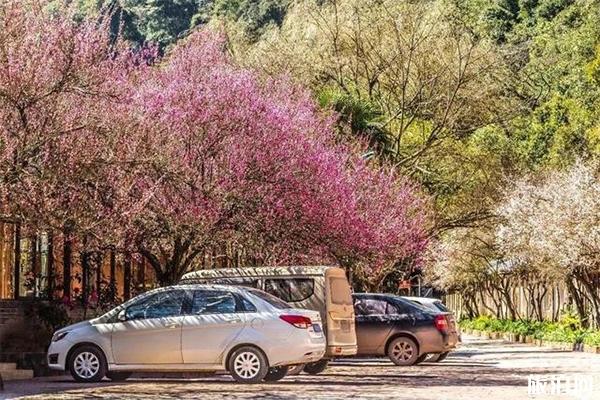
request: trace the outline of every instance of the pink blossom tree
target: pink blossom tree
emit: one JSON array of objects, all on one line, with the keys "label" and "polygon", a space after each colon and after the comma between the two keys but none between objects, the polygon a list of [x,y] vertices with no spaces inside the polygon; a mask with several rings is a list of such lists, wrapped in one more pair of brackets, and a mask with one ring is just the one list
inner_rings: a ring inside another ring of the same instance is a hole
[{"label": "pink blossom tree", "polygon": [[389,172],[371,168],[351,148],[335,143],[332,116],[321,115],[307,92],[293,85],[285,79],[261,80],[249,71],[234,67],[223,50],[224,42],[220,35],[206,30],[192,35],[175,49],[141,86],[138,99],[147,127],[159,141],[156,158],[165,157],[169,162],[161,190],[152,198],[149,210],[140,221],[142,228],[136,240],[140,252],[149,260],[162,282],[172,282],[197,262],[198,255],[211,246],[228,241],[252,256],[254,262],[276,264],[294,262],[339,262],[350,265],[360,260],[372,262],[377,270],[394,258],[417,258],[425,244],[423,202],[409,183]]},{"label": "pink blossom tree", "polygon": [[354,148],[336,142],[333,126],[334,116],[321,113],[307,92],[283,78],[262,80],[253,72],[236,67],[225,53],[222,35],[205,30],[194,33],[154,65],[147,64],[145,52],[133,54],[122,41],[110,35],[107,16],[97,21],[76,21],[70,11],[52,13],[33,0],[26,3],[8,2],[0,17],[0,70],[0,190],[4,212],[39,229],[65,231],[69,235],[80,235],[90,247],[120,246],[124,251],[139,253],[149,261],[160,284],[174,283],[189,269],[198,267],[205,253],[226,243],[244,254],[244,264],[338,262],[348,267],[363,265],[378,281],[397,260],[418,261],[425,246],[426,205],[414,186],[393,172],[367,163]]},{"label": "pink blossom tree", "polygon": [[0,169],[0,194],[2,201],[2,212],[35,228],[76,231],[104,241],[110,241],[121,235],[120,224],[111,224],[116,214],[126,214],[127,210],[112,207],[127,204],[113,200],[135,186],[135,173],[130,167],[136,158],[137,146],[143,142],[140,137],[123,135],[113,129],[111,115],[118,115],[121,102],[128,97],[129,82],[140,64],[122,41],[111,37],[108,18],[77,22],[72,8],[66,8],[56,15],[48,9],[46,1],[5,1],[0,14]]}]

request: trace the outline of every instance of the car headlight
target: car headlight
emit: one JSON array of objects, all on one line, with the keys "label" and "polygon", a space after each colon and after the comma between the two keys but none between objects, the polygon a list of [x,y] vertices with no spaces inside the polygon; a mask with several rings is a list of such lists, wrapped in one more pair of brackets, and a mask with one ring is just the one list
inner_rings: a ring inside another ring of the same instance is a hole
[{"label": "car headlight", "polygon": [[65,331],[63,332],[58,332],[54,334],[52,338],[52,342],[55,342],[60,340],[67,336],[67,335],[69,332],[70,331]]}]

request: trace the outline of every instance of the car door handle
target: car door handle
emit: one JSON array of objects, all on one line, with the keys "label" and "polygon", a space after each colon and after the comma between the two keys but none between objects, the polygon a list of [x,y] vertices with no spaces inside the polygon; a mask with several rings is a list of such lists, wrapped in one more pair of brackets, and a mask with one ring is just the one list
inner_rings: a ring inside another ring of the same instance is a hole
[{"label": "car door handle", "polygon": [[174,329],[179,327],[181,326],[177,323],[170,323],[172,324],[168,324],[167,323],[166,328],[170,329]]},{"label": "car door handle", "polygon": [[241,321],[241,319],[231,319],[227,320],[227,323],[233,324],[236,323],[240,323]]}]

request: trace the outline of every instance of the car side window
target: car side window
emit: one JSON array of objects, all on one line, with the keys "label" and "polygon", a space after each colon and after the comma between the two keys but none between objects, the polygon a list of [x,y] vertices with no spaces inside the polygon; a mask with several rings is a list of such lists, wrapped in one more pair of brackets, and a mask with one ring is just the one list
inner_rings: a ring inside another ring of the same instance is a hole
[{"label": "car side window", "polygon": [[371,299],[365,299],[357,298],[354,302],[355,313],[358,315],[385,315],[387,308],[388,304],[385,300]]},{"label": "car side window", "polygon": [[182,290],[170,290],[168,291],[163,291],[147,297],[129,306],[126,311],[127,319],[147,319],[180,316],[182,313],[182,309],[185,298],[185,292]]},{"label": "car side window", "polygon": [[241,305],[244,312],[256,312],[257,310],[256,306],[249,301],[249,300],[242,296],[239,296],[240,302],[241,300]]},{"label": "car side window", "polygon": [[192,315],[211,314],[227,314],[236,312],[236,299],[232,293],[224,291],[195,290],[193,293],[191,312]]},{"label": "car side window", "polygon": [[395,304],[387,302],[386,314],[389,315],[398,315],[403,313],[403,311],[401,311],[401,307]]}]

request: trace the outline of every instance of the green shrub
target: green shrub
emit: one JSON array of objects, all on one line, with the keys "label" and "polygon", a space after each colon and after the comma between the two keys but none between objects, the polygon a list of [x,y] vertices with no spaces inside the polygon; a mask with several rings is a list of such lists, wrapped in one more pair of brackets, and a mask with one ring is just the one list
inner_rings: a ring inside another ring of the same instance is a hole
[{"label": "green shrub", "polygon": [[481,316],[471,320],[465,319],[460,321],[461,328],[492,332],[504,332],[518,334],[524,336],[533,336],[534,338],[548,341],[570,343],[584,343],[590,345],[596,345],[600,346],[600,331],[588,330],[584,330],[578,317],[572,312],[568,311],[563,314],[558,322],[522,320],[514,320],[500,319],[489,316]]},{"label": "green shrub", "polygon": [[590,346],[600,346],[600,331],[588,331],[585,335],[583,339],[583,343]]}]

